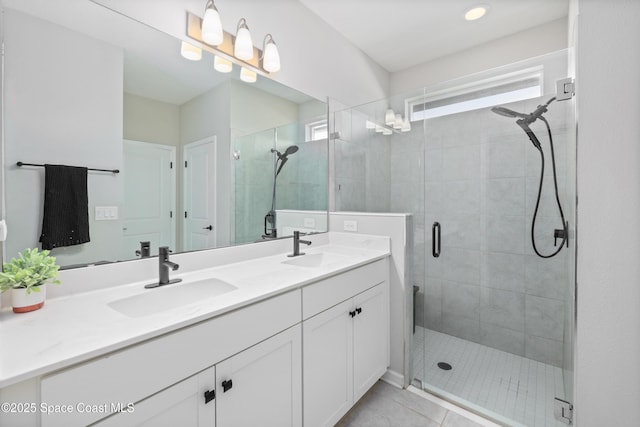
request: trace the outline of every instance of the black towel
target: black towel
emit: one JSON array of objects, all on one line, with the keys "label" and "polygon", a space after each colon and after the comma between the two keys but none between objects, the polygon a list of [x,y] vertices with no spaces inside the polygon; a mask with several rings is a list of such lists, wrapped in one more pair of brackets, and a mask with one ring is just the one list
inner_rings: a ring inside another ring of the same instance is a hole
[{"label": "black towel", "polygon": [[86,243],[90,241],[89,232],[87,179],[87,168],[45,164],[45,185],[44,208],[42,232],[40,238],[43,250]]}]

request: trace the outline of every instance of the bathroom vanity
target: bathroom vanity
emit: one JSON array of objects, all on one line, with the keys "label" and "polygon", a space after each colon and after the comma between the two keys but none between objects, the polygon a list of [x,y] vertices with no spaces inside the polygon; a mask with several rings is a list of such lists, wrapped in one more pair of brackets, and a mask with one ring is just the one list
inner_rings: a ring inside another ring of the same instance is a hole
[{"label": "bathroom vanity", "polygon": [[[227,248],[235,253],[235,261],[175,274],[183,282],[156,289],[143,289],[147,280],[84,292],[75,293],[49,300],[40,312],[22,316],[3,311],[0,335],[3,349],[0,370],[0,400],[10,405],[0,413],[0,425],[49,427],[82,425],[117,426],[157,425],[206,426],[333,426],[385,372],[389,364],[389,239],[375,236],[329,233],[310,237],[313,243],[302,257],[289,257],[291,239],[246,246],[244,260],[238,260],[238,248]],[[188,264],[189,257],[206,257],[206,251],[174,257],[178,263]],[[208,256],[225,258],[225,249],[217,249]],[[265,256],[254,257],[253,245]]]}]

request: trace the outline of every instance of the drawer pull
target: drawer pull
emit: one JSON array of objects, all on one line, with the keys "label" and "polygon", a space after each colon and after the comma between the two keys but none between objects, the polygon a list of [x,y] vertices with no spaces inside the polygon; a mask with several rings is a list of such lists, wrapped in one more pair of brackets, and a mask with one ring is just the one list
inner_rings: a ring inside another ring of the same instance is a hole
[{"label": "drawer pull", "polygon": [[215,390],[208,390],[204,392],[205,404],[207,404],[211,401],[215,399]]},{"label": "drawer pull", "polygon": [[352,318],[356,316],[356,311],[354,310],[355,311],[350,311],[349,314]]},{"label": "drawer pull", "polygon": [[358,307],[360,308],[356,308],[356,312],[357,314],[361,314],[362,312],[362,308]]},{"label": "drawer pull", "polygon": [[222,382],[223,392],[226,392],[232,388],[233,384],[231,379],[230,379]]}]

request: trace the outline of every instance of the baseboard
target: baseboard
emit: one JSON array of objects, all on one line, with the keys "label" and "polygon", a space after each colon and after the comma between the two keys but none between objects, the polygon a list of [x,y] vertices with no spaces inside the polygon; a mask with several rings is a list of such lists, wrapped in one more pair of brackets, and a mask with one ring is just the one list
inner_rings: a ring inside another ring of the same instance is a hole
[{"label": "baseboard", "polygon": [[398,388],[404,388],[404,375],[390,369],[388,369],[381,379],[383,381]]}]

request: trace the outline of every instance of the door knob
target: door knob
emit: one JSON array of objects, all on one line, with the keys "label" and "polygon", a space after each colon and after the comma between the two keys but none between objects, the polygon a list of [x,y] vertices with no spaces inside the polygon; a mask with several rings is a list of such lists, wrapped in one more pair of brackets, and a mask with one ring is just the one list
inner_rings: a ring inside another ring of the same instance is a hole
[{"label": "door knob", "polygon": [[211,231],[213,230],[213,226],[211,225],[210,225],[206,227],[203,227],[203,229],[207,229],[207,230]]}]

